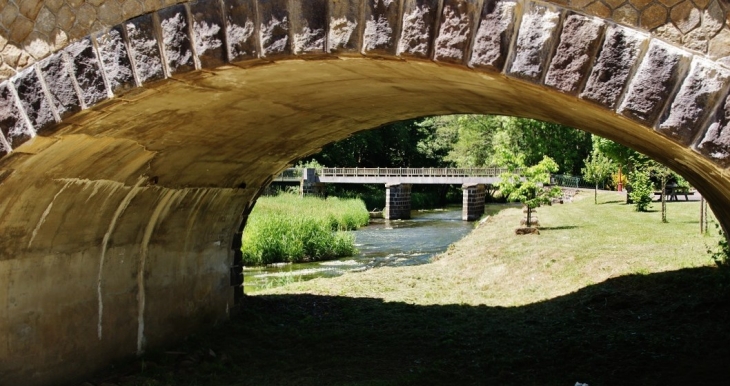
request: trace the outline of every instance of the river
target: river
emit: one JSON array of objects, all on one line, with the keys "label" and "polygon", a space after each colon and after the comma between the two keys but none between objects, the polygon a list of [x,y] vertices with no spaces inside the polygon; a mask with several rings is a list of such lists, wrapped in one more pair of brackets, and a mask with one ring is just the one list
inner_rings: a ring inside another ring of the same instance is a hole
[{"label": "river", "polygon": [[[327,261],[292,264],[280,264],[263,267],[244,267],[244,292],[248,293],[258,290],[282,285],[296,281],[310,280],[314,278],[339,276],[347,272],[356,272],[383,266],[405,266],[429,263],[432,257],[446,250],[448,246],[464,237],[473,229],[476,223],[461,221],[461,207],[450,207],[443,209],[412,212],[412,218],[408,220],[396,220],[372,219],[370,224],[353,232],[358,255]],[[485,211],[487,215],[491,215],[506,207],[505,205],[487,205]]]}]

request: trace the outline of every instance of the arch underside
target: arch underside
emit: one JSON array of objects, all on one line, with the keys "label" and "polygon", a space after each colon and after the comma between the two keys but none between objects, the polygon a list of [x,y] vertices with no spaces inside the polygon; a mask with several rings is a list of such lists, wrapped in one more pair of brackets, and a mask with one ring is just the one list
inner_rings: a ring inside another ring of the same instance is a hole
[{"label": "arch underside", "polygon": [[[323,8],[327,18],[315,12],[324,2],[312,2],[311,9],[295,10],[285,1],[257,10],[250,47],[243,39],[233,48],[234,30],[221,24],[235,13],[212,0],[170,7],[132,20],[103,33],[80,41],[0,84],[0,125],[5,156],[0,159],[0,284],[0,302],[7,310],[0,318],[0,384],[24,379],[30,384],[71,377],[115,358],[129,356],[178,337],[203,324],[224,319],[237,303],[236,249],[247,213],[273,174],[331,142],[389,122],[430,115],[463,113],[512,115],[557,122],[615,140],[647,154],[682,174],[709,200],[726,229],[730,227],[730,125],[730,70],[706,57],[683,50],[640,31],[543,3],[481,2],[377,2],[368,7]],[[331,32],[340,16],[362,27],[337,41]],[[206,43],[219,38],[219,46],[201,44],[201,33],[193,27],[206,21]],[[289,24],[266,35],[265,26],[286,16]],[[240,27],[246,27],[246,8],[235,8]],[[316,26],[323,25],[328,38],[319,40]],[[480,30],[484,19],[501,28]],[[367,19],[382,22],[368,31]],[[238,57],[247,46],[255,52]]]}]

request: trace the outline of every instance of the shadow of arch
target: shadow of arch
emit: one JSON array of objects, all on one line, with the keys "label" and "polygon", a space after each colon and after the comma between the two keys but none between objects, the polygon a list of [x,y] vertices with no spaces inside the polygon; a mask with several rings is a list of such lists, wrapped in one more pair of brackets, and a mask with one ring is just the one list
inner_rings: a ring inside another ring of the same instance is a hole
[{"label": "shadow of arch", "polygon": [[[282,384],[314,385],[328,384],[501,385],[571,385],[577,382],[600,385],[725,384],[728,378],[727,365],[730,360],[730,339],[726,327],[730,321],[728,291],[718,287],[724,280],[716,268],[695,268],[647,275],[632,275],[609,279],[566,295],[536,303],[512,307],[457,305],[418,305],[374,299],[301,294],[247,296],[244,300],[244,312],[224,327],[187,342],[175,350],[190,352],[213,350],[219,357],[223,354],[246,366],[235,367],[218,358],[201,359],[200,368],[225,368],[219,374],[221,384],[277,385]],[[160,355],[147,358],[157,364],[157,368],[139,375],[141,380],[191,381],[191,377],[208,377],[204,372],[180,370],[179,363],[186,358]],[[666,296],[677,291],[682,295]]]}]

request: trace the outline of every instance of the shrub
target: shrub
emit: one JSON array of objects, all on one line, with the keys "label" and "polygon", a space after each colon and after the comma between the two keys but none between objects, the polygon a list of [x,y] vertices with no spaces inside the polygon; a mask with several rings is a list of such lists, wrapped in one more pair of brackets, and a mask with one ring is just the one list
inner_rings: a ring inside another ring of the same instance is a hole
[{"label": "shrub", "polygon": [[321,260],[351,255],[355,252],[354,243],[354,236],[346,231],[356,229],[368,223],[369,215],[362,200],[342,200],[335,198],[325,199],[314,197],[301,197],[291,194],[281,194],[275,197],[261,197],[251,214],[243,236],[241,249],[244,265],[261,265],[279,262],[295,262]]},{"label": "shrub", "polygon": [[728,242],[727,236],[720,226],[719,224],[715,224],[720,236],[720,240],[718,242],[717,249],[708,249],[708,253],[710,253],[711,257],[714,261],[717,266],[726,268],[730,267],[730,245]]},{"label": "shrub", "polygon": [[636,211],[642,212],[646,212],[651,206],[653,191],[652,185],[648,172],[637,170],[630,173],[628,180],[631,187],[631,191],[629,195],[635,206]]}]

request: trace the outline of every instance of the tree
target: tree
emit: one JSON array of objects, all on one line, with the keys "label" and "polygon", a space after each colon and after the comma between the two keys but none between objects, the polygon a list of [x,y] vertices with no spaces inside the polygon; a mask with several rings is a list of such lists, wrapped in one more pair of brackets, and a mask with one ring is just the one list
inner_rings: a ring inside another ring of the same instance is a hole
[{"label": "tree", "polygon": [[613,162],[608,157],[596,150],[594,150],[591,155],[584,160],[585,167],[582,170],[583,178],[589,182],[595,183],[594,196],[594,204],[597,204],[597,191],[600,182],[605,180],[612,173],[614,166]]},{"label": "tree", "polygon": [[524,167],[524,156],[521,154],[516,154],[504,151],[500,155],[502,166],[507,168],[508,170],[500,176],[499,188],[509,201],[520,201],[527,209],[526,227],[530,228],[532,224],[532,214],[533,210],[543,204],[550,203],[551,198],[559,196],[562,193],[560,188],[556,187],[545,187],[544,185],[549,183],[550,179],[550,173],[558,170],[558,164],[548,156],[544,156],[542,160],[535,165],[528,167]]},{"label": "tree", "polygon": [[553,159],[558,166],[560,173],[575,175],[579,173],[583,165],[583,160],[592,152],[592,135],[586,132],[558,124],[531,119],[510,117],[505,124],[505,130],[509,131],[514,143],[520,151],[524,153],[526,165],[537,164],[545,154]]},{"label": "tree", "polygon": [[648,171],[642,169],[638,169],[630,172],[628,179],[632,189],[629,195],[632,201],[634,202],[636,211],[643,212],[647,212],[651,205],[653,190]]}]

